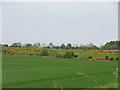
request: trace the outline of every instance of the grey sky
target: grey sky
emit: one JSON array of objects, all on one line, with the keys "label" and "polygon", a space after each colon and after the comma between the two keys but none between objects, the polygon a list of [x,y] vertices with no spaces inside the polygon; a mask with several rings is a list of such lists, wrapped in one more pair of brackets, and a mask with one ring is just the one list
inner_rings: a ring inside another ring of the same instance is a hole
[{"label": "grey sky", "polygon": [[39,42],[42,43],[48,43],[52,42],[56,45],[59,45],[63,43],[68,44],[66,43],[79,44],[84,44],[93,43],[98,46],[106,43],[107,41],[116,40],[118,39],[118,9],[117,2],[115,3],[111,2],[107,3],[97,3],[93,2],[87,3],[40,3],[32,3],[26,2],[28,3],[3,3],[3,13],[2,11],[3,19],[3,43],[7,43],[10,44],[14,42],[31,43]]}]

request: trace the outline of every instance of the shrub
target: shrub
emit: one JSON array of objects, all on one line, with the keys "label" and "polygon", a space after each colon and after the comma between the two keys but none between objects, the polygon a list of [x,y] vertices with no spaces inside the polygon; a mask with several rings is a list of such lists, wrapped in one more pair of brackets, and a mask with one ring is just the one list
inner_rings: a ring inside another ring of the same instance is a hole
[{"label": "shrub", "polygon": [[66,58],[70,58],[71,56],[70,52],[68,51],[66,51],[63,57]]},{"label": "shrub", "polygon": [[75,53],[74,57],[78,57],[77,53],[76,55]]},{"label": "shrub", "polygon": [[58,53],[58,51],[55,51],[53,50],[49,52],[50,55],[56,57],[57,57]]},{"label": "shrub", "polygon": [[105,59],[108,60],[110,58],[107,56],[105,56]]},{"label": "shrub", "polygon": [[110,61],[114,60],[113,56],[112,58],[111,56]]},{"label": "shrub", "polygon": [[74,57],[74,52],[73,51],[69,52],[71,51],[66,51],[64,55],[62,56],[65,58],[70,58]]},{"label": "shrub", "polygon": [[31,56],[36,54],[29,54]]},{"label": "shrub", "polygon": [[11,53],[9,51],[5,53]]},{"label": "shrub", "polygon": [[40,54],[38,53],[35,54],[38,56],[40,56]]},{"label": "shrub", "polygon": [[119,60],[118,56],[117,58],[116,56],[115,60]]},{"label": "shrub", "polygon": [[73,51],[69,52],[71,53],[71,57],[75,56],[74,55],[74,52]]},{"label": "shrub", "polygon": [[92,56],[89,56],[88,59],[92,59]]},{"label": "shrub", "polygon": [[42,50],[41,48],[40,56],[48,56],[49,55],[48,50],[49,49],[44,48]]},{"label": "shrub", "polygon": [[4,49],[1,51],[5,53],[8,51]]}]

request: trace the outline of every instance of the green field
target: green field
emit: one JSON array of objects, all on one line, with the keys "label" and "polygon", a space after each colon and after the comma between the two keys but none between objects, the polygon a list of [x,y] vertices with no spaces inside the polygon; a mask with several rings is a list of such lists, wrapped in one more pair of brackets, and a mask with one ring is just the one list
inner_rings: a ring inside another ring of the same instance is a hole
[{"label": "green field", "polygon": [[[101,85],[107,85],[115,82],[115,74],[113,74],[113,73],[117,67],[117,62],[101,61],[93,61],[85,60],[77,58],[60,58],[50,57],[32,56],[27,56],[9,55],[3,55],[3,88],[85,88],[98,87]],[[87,74],[85,75],[81,75],[77,74],[80,72],[81,73]]]}]

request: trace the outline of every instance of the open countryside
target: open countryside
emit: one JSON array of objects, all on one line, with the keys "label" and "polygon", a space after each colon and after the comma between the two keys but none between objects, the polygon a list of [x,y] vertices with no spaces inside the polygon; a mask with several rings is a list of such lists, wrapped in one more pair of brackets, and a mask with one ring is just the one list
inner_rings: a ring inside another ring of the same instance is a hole
[{"label": "open countryside", "polygon": [[1,32],[0,31],[1,36],[0,41],[0,55],[2,58],[0,62],[2,77],[0,76],[2,80],[2,89],[18,89],[16,88],[25,89],[37,88],[39,89],[57,89],[62,90],[71,89],[84,89],[86,90],[90,88],[94,90],[94,88],[105,89],[119,89],[119,82],[118,82],[120,71],[118,68],[118,64],[120,59],[119,54],[120,56],[120,42],[118,39],[118,16],[120,16],[118,12],[118,2],[103,2],[103,0],[97,0],[94,2],[90,0],[48,0],[20,0],[17,2],[18,0],[2,0],[3,1],[0,5],[0,16],[2,21],[0,22]]},{"label": "open countryside", "polygon": [[[81,47],[74,47],[69,43],[68,45],[54,46],[51,42],[48,46],[42,47],[40,49],[40,43],[35,44],[30,46],[30,45],[26,44],[26,46],[18,46],[23,44],[18,43],[14,43],[10,46],[4,44],[2,48],[2,52],[1,52],[3,59],[3,87],[6,88],[116,88],[118,87],[117,82],[118,68],[118,64],[119,56],[118,58],[119,51],[115,50],[111,50],[111,49],[107,50],[108,48],[113,46],[118,45],[118,41],[114,41],[111,45],[110,42],[106,43],[103,47],[99,47],[92,49],[94,45],[88,47],[84,45],[84,49],[78,49]],[[107,49],[105,51],[105,49],[106,44],[107,45]],[[112,48],[116,48],[117,50],[117,47]]]}]

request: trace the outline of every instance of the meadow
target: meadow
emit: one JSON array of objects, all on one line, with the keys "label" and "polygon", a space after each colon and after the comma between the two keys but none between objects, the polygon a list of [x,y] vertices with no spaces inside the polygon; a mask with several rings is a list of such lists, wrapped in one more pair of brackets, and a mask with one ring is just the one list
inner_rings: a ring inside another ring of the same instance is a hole
[{"label": "meadow", "polygon": [[[16,55],[3,55],[3,88],[93,88],[98,87],[102,88],[107,86],[110,87],[112,87],[108,85],[114,84],[116,75],[114,73],[117,67],[118,67],[117,62],[103,61],[88,60],[79,58],[59,58],[48,56],[34,56]],[[114,87],[113,85],[112,88]]]},{"label": "meadow", "polygon": [[[65,49],[59,48],[61,49],[56,49],[40,48],[20,48],[8,47],[4,47],[2,50],[2,52],[0,52],[1,53],[4,55],[23,55],[34,56],[32,55],[39,56],[50,56],[54,57],[65,58],[66,53],[68,57],[67,58],[70,56],[70,58],[75,56],[81,58],[91,60],[106,60],[114,61],[118,61],[119,57],[118,59],[118,54],[120,54],[119,51],[112,51],[96,50],[91,50],[75,49]],[[70,54],[72,53],[73,55],[71,56]],[[108,58],[106,59],[106,55]],[[92,58],[89,58],[90,57]]]}]

